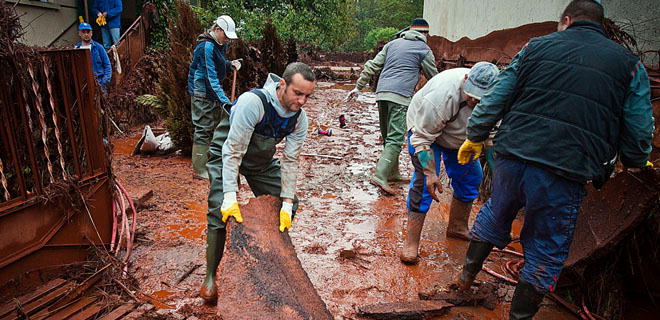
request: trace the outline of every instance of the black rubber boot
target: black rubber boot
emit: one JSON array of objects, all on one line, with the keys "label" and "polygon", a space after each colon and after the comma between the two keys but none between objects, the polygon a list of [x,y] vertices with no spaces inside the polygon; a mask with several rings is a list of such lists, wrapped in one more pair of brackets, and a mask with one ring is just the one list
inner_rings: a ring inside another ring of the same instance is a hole
[{"label": "black rubber boot", "polygon": [[537,291],[535,287],[529,283],[520,279],[516,286],[510,309],[509,318],[511,320],[524,320],[532,319],[539,309],[539,307],[545,295]]},{"label": "black rubber boot", "polygon": [[200,289],[200,296],[204,299],[206,303],[212,304],[216,302],[217,298],[217,287],[216,283],[217,275],[216,277],[218,267],[224,251],[226,234],[226,229],[215,230],[208,229],[207,232],[206,258],[207,262],[207,267],[205,279]]},{"label": "black rubber boot", "polygon": [[485,260],[493,249],[494,245],[487,242],[483,242],[471,240],[466,255],[466,260],[458,283],[460,290],[468,290],[474,281],[478,273],[481,269]]}]

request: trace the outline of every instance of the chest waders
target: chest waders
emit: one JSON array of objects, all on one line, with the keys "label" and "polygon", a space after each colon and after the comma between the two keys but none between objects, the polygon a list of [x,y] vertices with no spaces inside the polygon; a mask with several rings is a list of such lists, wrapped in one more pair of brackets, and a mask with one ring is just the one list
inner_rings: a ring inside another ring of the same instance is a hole
[{"label": "chest waders", "polygon": [[[268,101],[260,88],[251,91],[261,99],[264,110],[264,117],[255,127],[246,151],[239,168],[239,174],[243,175],[255,196],[266,195],[280,196],[281,188],[281,169],[279,159],[274,158],[276,147],[285,137],[292,133],[295,128],[300,111],[290,118],[280,117],[274,108]],[[216,127],[209,153],[208,169],[211,183],[208,200],[206,257],[207,263],[206,275],[200,291],[200,296],[209,303],[215,302],[217,298],[216,273],[224,250],[226,234],[226,224],[221,221],[220,208],[224,198],[222,179],[222,146],[227,138],[229,131],[229,120],[227,116]],[[298,198],[294,196],[293,214],[298,210]]]}]

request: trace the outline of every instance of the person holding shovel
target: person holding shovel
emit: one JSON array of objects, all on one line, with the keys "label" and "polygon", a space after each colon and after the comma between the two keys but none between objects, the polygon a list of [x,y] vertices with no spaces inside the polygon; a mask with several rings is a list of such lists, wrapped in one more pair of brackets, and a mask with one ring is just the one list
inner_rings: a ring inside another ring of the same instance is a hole
[{"label": "person holding shovel", "polygon": [[[210,303],[217,299],[216,272],[223,254],[225,243],[227,219],[233,216],[238,223],[243,223],[237,196],[239,173],[243,175],[255,196],[272,195],[282,198],[280,217],[279,231],[282,232],[291,227],[294,214],[297,208],[297,199],[295,192],[298,169],[298,159],[303,143],[307,136],[308,120],[303,108],[316,86],[314,71],[304,63],[294,62],[287,66],[281,78],[270,73],[263,88],[252,90],[241,95],[233,106],[225,105],[226,114],[215,129],[212,143],[209,150],[210,157],[207,165],[209,172],[211,186],[209,191],[207,220],[208,224],[206,253],[207,261],[207,272],[200,291],[200,296]],[[285,139],[286,143],[282,152],[282,161],[274,157],[277,144]]]},{"label": "person holding shovel", "polygon": [[235,23],[230,16],[224,15],[217,18],[212,27],[197,37],[198,43],[194,50],[192,63],[189,68],[188,81],[188,92],[191,97],[191,112],[194,129],[194,134],[192,152],[192,162],[195,178],[208,179],[206,164],[208,157],[208,151],[214,129],[226,114],[222,110],[222,106],[232,103],[223,90],[222,83],[225,77],[230,70],[238,71],[241,66],[240,60],[229,61],[225,59],[229,40],[238,38],[236,32]]}]

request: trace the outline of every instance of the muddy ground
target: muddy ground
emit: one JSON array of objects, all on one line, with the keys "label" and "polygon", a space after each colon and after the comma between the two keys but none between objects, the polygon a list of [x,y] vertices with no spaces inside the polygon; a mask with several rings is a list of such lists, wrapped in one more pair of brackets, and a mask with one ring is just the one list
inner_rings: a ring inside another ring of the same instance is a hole
[{"label": "muddy ground", "polygon": [[[433,205],[423,230],[420,262],[416,267],[400,264],[397,253],[404,239],[407,185],[399,183],[397,196],[385,196],[367,182],[381,149],[374,93],[364,93],[357,102],[347,105],[340,103],[353,85],[321,82],[305,108],[311,123],[308,138],[303,153],[339,156],[340,160],[301,155],[298,195],[301,199],[301,207],[290,233],[297,255],[309,277],[335,319],[356,319],[357,306],[377,303],[416,300],[420,291],[438,284],[446,284],[458,274],[468,243],[444,238],[451,192],[448,179],[444,178],[445,191],[441,196],[441,202]],[[115,146],[113,165],[116,176],[135,196],[151,189],[155,193],[140,213],[136,250],[133,255],[130,271],[139,282],[142,291],[153,295],[164,303],[153,308],[150,314],[178,318],[214,319],[216,309],[203,304],[196,294],[205,272],[204,248],[206,203],[209,182],[193,179],[190,158],[174,155],[159,157],[129,156],[142,129],[136,127],[131,134],[113,139]],[[482,272],[477,279],[500,284],[500,302],[492,312],[482,307],[454,307],[443,319],[503,319],[508,317],[509,302],[513,292],[513,286],[507,285]],[[575,318],[547,300],[536,319],[571,319]],[[407,152],[401,152],[401,171],[410,178],[412,169]],[[491,256],[490,267],[499,271],[503,261],[509,257]],[[322,136],[315,133],[318,125],[331,126],[333,136]],[[252,195],[243,181],[239,195],[243,202]],[[341,250],[354,250],[357,254],[355,259],[340,258]],[[340,130],[337,117],[344,113],[349,126]],[[474,207],[472,219],[480,207],[480,203]]]}]

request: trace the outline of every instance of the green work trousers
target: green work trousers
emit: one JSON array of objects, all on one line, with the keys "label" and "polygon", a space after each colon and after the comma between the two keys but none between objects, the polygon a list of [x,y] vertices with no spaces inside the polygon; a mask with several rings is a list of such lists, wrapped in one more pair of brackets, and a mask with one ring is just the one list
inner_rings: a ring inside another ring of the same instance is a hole
[{"label": "green work trousers", "polygon": [[[239,173],[245,177],[255,196],[266,195],[280,196],[281,188],[281,169],[279,159],[274,158],[276,146],[282,139],[268,137],[253,133],[246,153],[243,158],[239,168]],[[229,130],[229,120],[227,116],[220,121],[215,130],[212,143],[209,152],[207,167],[209,173],[210,187],[208,202],[207,223],[210,230],[224,229],[227,225],[222,222],[220,209],[224,198],[222,175],[222,146],[226,140]],[[298,206],[298,198],[294,196],[293,211],[294,216]]]},{"label": "green work trousers", "polygon": [[398,161],[400,152],[405,141],[407,106],[398,104],[390,101],[382,100],[378,102],[380,128],[384,151],[381,156],[379,161],[386,160],[387,165],[384,172],[376,172],[377,177],[386,181],[394,175],[398,175]]},{"label": "green work trousers", "polygon": [[224,113],[221,102],[216,100],[211,100],[204,97],[193,96],[191,98],[191,110],[192,122],[194,126],[194,135],[193,144],[208,146],[211,142],[213,136],[214,130],[220,121]]}]

